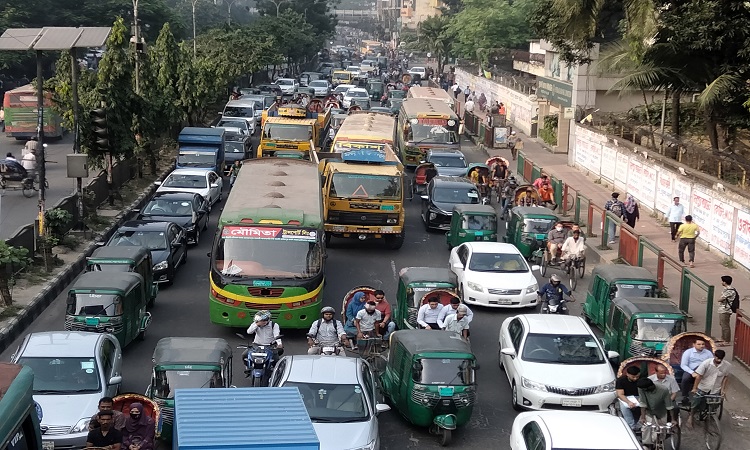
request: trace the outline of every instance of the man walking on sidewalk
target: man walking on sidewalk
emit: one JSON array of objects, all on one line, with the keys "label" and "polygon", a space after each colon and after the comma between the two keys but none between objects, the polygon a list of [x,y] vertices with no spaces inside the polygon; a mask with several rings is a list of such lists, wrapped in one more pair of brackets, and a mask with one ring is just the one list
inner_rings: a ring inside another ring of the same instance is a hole
[{"label": "man walking on sidewalk", "polygon": [[684,256],[685,250],[687,247],[689,258],[689,264],[691,268],[694,268],[695,249],[695,242],[700,233],[698,225],[693,222],[691,214],[684,217],[686,223],[679,225],[677,232],[677,238],[679,238],[678,251],[679,259],[681,263],[685,263]]},{"label": "man walking on sidewalk", "polygon": [[508,144],[511,152],[512,160],[516,160],[517,158],[518,151],[523,149],[523,142],[520,137],[518,137],[515,131],[512,131],[508,140]]},{"label": "man walking on sidewalk", "polygon": [[[612,213],[617,217],[621,219],[624,217],[624,205],[619,199],[619,192],[613,192],[611,198],[605,203],[604,208],[606,211],[610,211]],[[608,236],[609,244],[614,244],[616,235],[616,225],[615,221],[610,219],[608,227]]]},{"label": "man walking on sidewalk", "polygon": [[720,325],[722,334],[721,335],[721,341],[717,341],[717,345],[722,346],[726,346],[731,344],[731,329],[730,320],[731,316],[735,310],[733,306],[738,306],[739,295],[736,289],[732,285],[733,278],[727,274],[721,277],[723,289],[719,302],[718,311]]},{"label": "man walking on sidewalk", "polygon": [[676,240],[676,235],[678,227],[682,224],[682,219],[684,216],[684,206],[679,203],[679,197],[674,197],[674,203],[672,204],[667,212],[667,219],[670,225],[671,238],[673,242]]}]

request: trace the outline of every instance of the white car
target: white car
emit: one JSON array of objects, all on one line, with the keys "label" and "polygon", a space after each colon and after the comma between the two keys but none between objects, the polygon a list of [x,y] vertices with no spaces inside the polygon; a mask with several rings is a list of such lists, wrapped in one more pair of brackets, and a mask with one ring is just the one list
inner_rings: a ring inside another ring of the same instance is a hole
[{"label": "white car", "polygon": [[528,314],[510,317],[503,321],[499,335],[499,365],[506,373],[512,391],[511,404],[515,410],[529,409],[538,410],[551,409],[573,411],[607,411],[608,407],[615,399],[615,376],[610,361],[620,356],[615,352],[605,352],[601,343],[581,317],[553,314]]},{"label": "white car", "polygon": [[408,70],[409,74],[413,76],[416,75],[420,75],[421,79],[426,79],[426,77],[427,71],[425,67],[413,67]]},{"label": "white car", "polygon": [[295,90],[300,85],[296,79],[288,78],[279,78],[274,82],[281,90],[283,95],[290,95],[294,94]]},{"label": "white car", "polygon": [[380,450],[378,414],[390,410],[390,406],[377,403],[378,395],[375,380],[370,366],[363,359],[340,356],[319,356],[295,355],[286,356],[279,360],[271,377],[270,386],[293,386],[298,388],[320,441],[320,450],[359,449]]},{"label": "white car", "polygon": [[539,266],[530,266],[515,246],[511,244],[494,242],[467,242],[452,249],[449,259],[450,268],[457,275],[459,296],[467,304],[495,307],[517,308],[524,307],[536,308],[537,302],[537,293],[539,286],[532,271],[539,270]]},{"label": "white car", "polygon": [[353,66],[348,66],[345,70],[351,74],[352,78],[357,78],[361,76],[362,74],[361,68],[359,66],[355,66],[351,65]]},{"label": "white car", "polygon": [[339,95],[337,94],[345,95],[348,90],[357,86],[350,84],[340,84],[338,85],[337,85],[333,92],[333,93]]},{"label": "white car", "polygon": [[638,440],[622,418],[613,415],[589,412],[549,411],[522,412],[515,418],[510,435],[510,450],[543,450],[566,449],[591,450],[641,450]]},{"label": "white car", "polygon": [[325,80],[314,80],[309,82],[308,87],[314,89],[316,97],[327,97],[331,92],[331,85],[329,81]]},{"label": "white car", "polygon": [[358,88],[354,87],[347,90],[343,98],[342,105],[344,108],[348,108],[352,105],[352,101],[356,99],[358,101],[364,102],[369,100],[369,94],[366,89],[362,88]]},{"label": "white car", "polygon": [[190,169],[176,169],[167,176],[163,182],[157,181],[155,183],[158,187],[156,192],[187,192],[200,194],[203,198],[207,199],[209,205],[212,205],[222,200],[222,194],[223,182],[221,177],[216,173],[210,170]]}]

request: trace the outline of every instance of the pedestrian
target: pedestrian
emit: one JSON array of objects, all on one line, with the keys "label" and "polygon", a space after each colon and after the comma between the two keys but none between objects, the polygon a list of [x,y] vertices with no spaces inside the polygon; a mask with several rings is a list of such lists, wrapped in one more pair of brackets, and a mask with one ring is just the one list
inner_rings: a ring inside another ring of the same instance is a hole
[{"label": "pedestrian", "polygon": [[728,275],[721,276],[721,282],[723,289],[719,302],[718,311],[719,319],[721,330],[721,340],[716,342],[718,346],[728,346],[731,342],[731,328],[730,319],[739,302],[739,295],[736,288],[732,287],[733,278]]},{"label": "pedestrian", "polygon": [[689,264],[691,268],[694,268],[695,251],[695,242],[700,233],[698,225],[693,222],[691,214],[690,215],[685,216],[685,223],[680,224],[677,231],[677,238],[679,239],[678,250],[679,259],[681,263],[685,263],[684,257],[685,249],[687,248],[689,256]]},{"label": "pedestrian", "polygon": [[[619,199],[619,192],[613,192],[610,199],[605,203],[604,208],[607,211],[609,211],[618,218],[622,219],[624,216],[624,205]],[[616,225],[615,221],[610,219],[608,226],[608,232],[609,244],[614,244],[616,236]]]},{"label": "pedestrian", "polygon": [[5,112],[3,107],[1,105],[0,107],[0,132],[5,132]]},{"label": "pedestrian", "polygon": [[516,132],[512,131],[508,140],[508,143],[512,158],[512,160],[516,160],[517,158],[518,151],[523,149],[523,142]]},{"label": "pedestrian", "polygon": [[469,96],[473,93],[472,92],[469,86],[467,85],[465,90],[464,91],[465,98],[464,100],[465,102],[468,101]]},{"label": "pedestrian", "polygon": [[635,228],[636,222],[640,218],[639,213],[639,205],[636,199],[631,194],[627,194],[626,200],[624,204],[625,208],[625,218],[626,222],[631,228]]},{"label": "pedestrian", "polygon": [[682,219],[685,215],[684,206],[680,202],[679,197],[673,197],[673,203],[670,207],[667,212],[667,219],[670,225],[671,238],[673,242],[676,241],[676,236],[678,228],[682,223]]},{"label": "pedestrian", "polygon": [[473,100],[473,99],[470,98],[465,104],[464,109],[466,113],[473,113],[473,112],[475,108],[475,104]]},{"label": "pedestrian", "polygon": [[229,174],[230,178],[230,187],[234,185],[235,182],[240,170],[242,166],[242,162],[240,160],[236,160],[232,165],[230,168]]},{"label": "pedestrian", "polygon": [[22,161],[22,165],[27,172],[30,178],[35,178],[36,174],[36,168],[37,166],[35,152],[33,151],[29,151],[23,156]]}]

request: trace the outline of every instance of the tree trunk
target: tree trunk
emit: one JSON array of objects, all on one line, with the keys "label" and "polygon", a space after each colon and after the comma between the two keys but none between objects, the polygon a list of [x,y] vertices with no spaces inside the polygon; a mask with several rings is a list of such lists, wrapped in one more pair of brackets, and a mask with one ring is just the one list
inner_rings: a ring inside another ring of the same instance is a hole
[{"label": "tree trunk", "polygon": [[672,134],[676,136],[680,135],[680,92],[672,92],[672,115],[671,119],[672,123]]},{"label": "tree trunk", "polygon": [[641,89],[642,95],[644,100],[645,110],[646,119],[648,124],[649,129],[649,133],[650,147],[655,151],[657,150],[655,144],[655,139],[653,125],[651,120],[648,101],[647,96],[645,90]]},{"label": "tree trunk", "polygon": [[719,147],[719,141],[717,125],[716,121],[714,119],[713,108],[709,107],[706,112],[706,116],[705,120],[706,126],[706,130],[711,146],[712,151],[718,151]]},{"label": "tree trunk", "polygon": [[8,278],[4,277],[0,277],[0,305],[6,307],[12,306],[12,298],[9,287],[9,282]]}]

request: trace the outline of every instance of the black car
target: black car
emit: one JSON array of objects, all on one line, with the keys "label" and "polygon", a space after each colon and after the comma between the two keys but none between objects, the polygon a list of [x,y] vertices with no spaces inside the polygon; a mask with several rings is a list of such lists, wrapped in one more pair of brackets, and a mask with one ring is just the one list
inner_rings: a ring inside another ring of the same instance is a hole
[{"label": "black car", "polygon": [[201,231],[208,229],[209,213],[209,204],[200,194],[177,192],[162,192],[155,194],[140,212],[137,220],[165,222],[173,222],[181,226],[186,231],[188,242],[198,245],[200,239]]},{"label": "black car", "polygon": [[282,96],[283,94],[282,90],[281,89],[278,85],[272,84],[263,84],[256,87],[260,90],[260,94],[269,93],[275,96]]},{"label": "black car", "polygon": [[427,188],[426,195],[422,195],[422,209],[421,216],[426,229],[430,229],[449,230],[452,212],[454,205],[459,204],[479,204],[479,196],[475,185],[465,178],[461,177],[435,176],[430,182]]},{"label": "black car", "polygon": [[137,220],[123,223],[108,241],[107,246],[138,246],[148,248],[152,256],[154,279],[159,283],[173,284],[177,267],[185,263],[187,259],[187,239],[185,230],[174,222],[157,222]]},{"label": "black car", "polygon": [[250,136],[239,135],[235,133],[225,133],[225,143],[224,147],[225,151],[225,158],[224,156],[225,166],[224,175],[229,176],[229,169],[235,161],[241,161],[255,157]]}]

